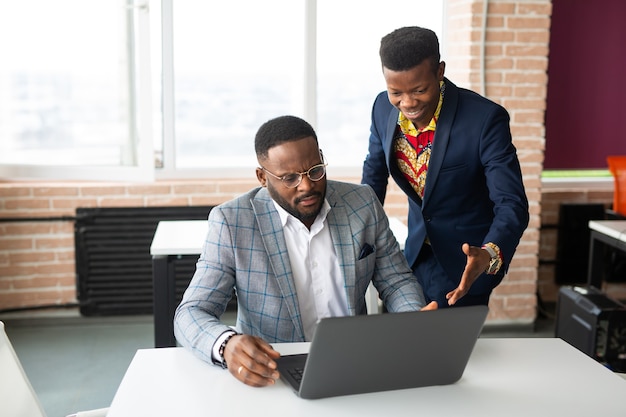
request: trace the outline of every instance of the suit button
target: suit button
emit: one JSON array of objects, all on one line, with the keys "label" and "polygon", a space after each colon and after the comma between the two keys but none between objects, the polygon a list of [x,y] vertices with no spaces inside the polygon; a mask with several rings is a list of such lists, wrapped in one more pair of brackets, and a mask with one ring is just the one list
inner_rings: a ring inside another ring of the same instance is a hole
[{"label": "suit button", "polygon": [[427,222],[431,222],[431,217],[427,216],[423,218],[425,219],[424,220]]}]

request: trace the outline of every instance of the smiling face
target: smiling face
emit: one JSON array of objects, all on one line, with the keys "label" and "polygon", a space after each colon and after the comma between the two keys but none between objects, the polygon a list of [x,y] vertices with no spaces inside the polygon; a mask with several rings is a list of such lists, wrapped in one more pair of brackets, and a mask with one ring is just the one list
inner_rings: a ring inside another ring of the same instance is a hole
[{"label": "smiling face", "polygon": [[413,122],[414,126],[419,129],[423,128],[428,125],[435,113],[439,101],[440,89],[440,81],[444,79],[445,62],[440,62],[437,66],[437,72],[433,71],[432,65],[430,60],[426,59],[416,66],[408,70],[402,71],[393,71],[383,66],[383,74],[387,87],[388,97],[391,104],[402,112],[406,118]]},{"label": "smiling face", "polygon": [[[309,228],[321,210],[325,196],[326,186],[326,176],[317,181],[311,181],[307,175],[303,173],[301,183],[296,188],[287,188],[280,179],[276,178],[259,168],[256,172],[258,179],[262,186],[267,187],[271,197],[284,209],[299,220]],[[298,140],[285,142],[268,149],[268,157],[259,160],[260,165],[266,170],[279,177],[293,173],[307,172],[310,168],[323,162],[316,140],[312,136]]]}]

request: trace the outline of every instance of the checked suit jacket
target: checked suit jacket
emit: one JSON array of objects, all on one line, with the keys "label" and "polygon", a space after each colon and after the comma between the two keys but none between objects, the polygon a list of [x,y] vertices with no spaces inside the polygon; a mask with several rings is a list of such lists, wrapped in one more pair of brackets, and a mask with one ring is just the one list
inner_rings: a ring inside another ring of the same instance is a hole
[{"label": "checked suit jacket", "polygon": [[[179,343],[189,348],[204,361],[211,362],[211,350],[216,338],[230,328],[218,320],[226,308],[234,289],[237,297],[237,330],[242,333],[258,336],[270,343],[305,341],[305,337],[286,244],[279,215],[267,189],[259,187],[233,200],[213,208],[210,213],[208,233],[193,277],[175,314],[175,334]],[[374,192],[369,186],[328,180],[326,198],[331,207],[326,220],[345,281],[344,285],[350,315],[366,314],[365,293],[370,282],[373,282],[388,310],[393,312],[418,310],[425,305],[423,293],[390,229],[386,215]]]}]

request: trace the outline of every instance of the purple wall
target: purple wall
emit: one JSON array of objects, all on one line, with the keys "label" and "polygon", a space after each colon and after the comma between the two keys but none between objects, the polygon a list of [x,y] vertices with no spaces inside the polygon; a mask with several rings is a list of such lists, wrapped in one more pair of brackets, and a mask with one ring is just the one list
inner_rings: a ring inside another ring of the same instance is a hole
[{"label": "purple wall", "polygon": [[626,154],[626,0],[553,0],[553,11],[551,28],[546,119],[546,145],[544,169],[607,169],[606,156],[610,154]]}]

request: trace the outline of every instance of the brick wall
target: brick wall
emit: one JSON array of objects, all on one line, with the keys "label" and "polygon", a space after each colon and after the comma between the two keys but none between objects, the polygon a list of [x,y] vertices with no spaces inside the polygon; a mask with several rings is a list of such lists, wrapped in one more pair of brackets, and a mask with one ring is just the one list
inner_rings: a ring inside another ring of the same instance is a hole
[{"label": "brick wall", "polygon": [[446,25],[447,37],[444,55],[447,76],[458,85],[474,90],[503,105],[510,113],[513,139],[522,166],[523,178],[530,206],[530,222],[516,253],[506,278],[492,295],[489,320],[522,322],[533,321],[536,315],[540,216],[541,212],[541,176],[545,138],[544,116],[546,104],[548,52],[551,5],[550,0],[520,1],[447,0],[447,21]]},{"label": "brick wall", "polygon": [[[76,283],[74,237],[74,219],[76,208],[111,207],[154,207],[215,205],[231,199],[258,185],[256,178],[251,175],[251,179],[196,180],[157,181],[153,184],[114,183],[18,182],[0,182],[0,310],[51,305],[76,304]],[[400,191],[390,191],[388,212],[396,216],[406,216],[406,200]],[[358,182],[360,178],[340,178],[346,181]]]},{"label": "brick wall", "polygon": [[[550,0],[503,1],[497,0],[447,0],[447,40],[442,40],[447,76],[460,86],[472,89],[504,105],[510,112],[513,137],[521,161],[525,184],[530,203],[531,220],[505,280],[493,294],[489,321],[529,323],[536,317],[539,240],[541,207],[541,174],[544,144],[544,118],[547,78],[546,74],[551,6]],[[159,181],[153,184],[114,184],[0,183],[0,218],[61,218],[56,220],[0,222],[0,309],[23,306],[70,303],[75,301],[75,286],[73,236],[73,222],[61,216],[73,216],[76,207],[197,205],[217,204],[249,189],[257,182],[252,177],[250,181],[230,180],[197,181]],[[404,217],[406,213],[406,197],[392,185],[385,207],[388,215]],[[483,16],[484,6],[488,2],[487,14]],[[359,178],[336,178],[355,181]]]},{"label": "brick wall", "polygon": [[204,180],[157,182],[153,184],[111,183],[62,183],[58,182],[40,183],[0,183],[0,310],[32,306],[57,305],[76,303],[76,278],[74,256],[74,218],[76,207],[139,207],[216,205],[248,190],[257,182],[253,176],[250,180],[225,180],[208,182]]},{"label": "brick wall", "polygon": [[[226,180],[207,185],[206,181],[185,181],[159,182],[153,185],[114,184],[18,183],[0,183],[0,310],[23,307],[71,304],[76,302],[73,217],[77,207],[122,207],[184,205],[213,205],[234,197],[255,185],[255,179],[250,181],[238,180]],[[585,186],[545,186],[542,192],[541,227],[539,235],[539,264],[537,271],[537,291],[544,302],[555,302],[558,290],[554,280],[554,262],[556,258],[557,230],[560,204],[599,203],[609,206],[612,200],[612,183]],[[385,209],[389,215],[402,218],[406,217],[406,196],[393,184],[389,190]],[[604,290],[611,296],[626,300],[626,284],[605,284]],[[496,310],[490,320],[505,320],[510,317],[507,311],[501,316]],[[498,297],[507,298],[499,287]],[[344,180],[356,182],[358,178],[340,178]],[[530,297],[535,294],[534,289],[525,295]],[[509,273],[503,286],[512,278]]]}]

